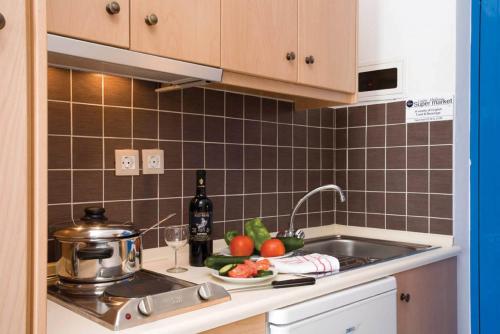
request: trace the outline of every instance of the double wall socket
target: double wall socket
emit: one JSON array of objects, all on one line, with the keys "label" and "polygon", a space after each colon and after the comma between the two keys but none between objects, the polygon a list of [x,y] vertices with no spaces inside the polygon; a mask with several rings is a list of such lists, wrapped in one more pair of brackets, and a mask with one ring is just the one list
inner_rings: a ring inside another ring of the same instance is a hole
[{"label": "double wall socket", "polygon": [[[115,174],[118,176],[139,175],[139,150],[125,149],[123,150],[115,150]],[[142,166],[143,174],[164,174],[164,151],[157,149],[142,149]]]},{"label": "double wall socket", "polygon": [[126,149],[124,150],[115,150],[115,173],[117,176],[132,175],[139,175],[139,154],[138,150],[130,150]]}]

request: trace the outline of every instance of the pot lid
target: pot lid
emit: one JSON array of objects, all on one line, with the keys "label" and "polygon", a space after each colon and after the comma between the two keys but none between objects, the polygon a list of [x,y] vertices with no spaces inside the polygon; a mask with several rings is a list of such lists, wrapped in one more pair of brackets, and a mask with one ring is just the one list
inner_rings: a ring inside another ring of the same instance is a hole
[{"label": "pot lid", "polygon": [[139,230],[135,228],[132,224],[108,221],[108,218],[104,215],[105,209],[101,207],[88,207],[84,209],[85,214],[80,221],[73,221],[69,226],[59,229],[54,232],[54,237],[59,240],[88,239],[111,239],[132,237],[140,234]]}]

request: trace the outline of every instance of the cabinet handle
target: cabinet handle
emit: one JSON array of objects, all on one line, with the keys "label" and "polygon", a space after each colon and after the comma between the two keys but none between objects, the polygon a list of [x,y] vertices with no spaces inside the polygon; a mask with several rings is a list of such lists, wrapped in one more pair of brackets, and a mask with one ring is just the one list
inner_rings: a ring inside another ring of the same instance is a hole
[{"label": "cabinet handle", "polygon": [[293,52],[289,52],[286,54],[286,58],[288,61],[292,61],[295,60],[296,56],[297,55]]},{"label": "cabinet handle", "polygon": [[106,10],[108,14],[113,15],[118,14],[120,11],[120,6],[118,2],[114,1],[112,1],[106,5]]},{"label": "cabinet handle", "polygon": [[147,25],[152,26],[157,24],[158,22],[158,18],[155,14],[151,14],[147,16],[146,15],[145,21]]},{"label": "cabinet handle", "polygon": [[305,58],[305,63],[308,64],[314,64],[315,60],[315,58],[311,55],[306,57]]},{"label": "cabinet handle", "polygon": [[4,18],[3,14],[0,13],[0,30],[1,30],[5,27],[6,23],[5,16]]},{"label": "cabinet handle", "polygon": [[411,297],[409,293],[401,293],[400,298],[401,301],[406,301],[404,302],[409,303]]}]

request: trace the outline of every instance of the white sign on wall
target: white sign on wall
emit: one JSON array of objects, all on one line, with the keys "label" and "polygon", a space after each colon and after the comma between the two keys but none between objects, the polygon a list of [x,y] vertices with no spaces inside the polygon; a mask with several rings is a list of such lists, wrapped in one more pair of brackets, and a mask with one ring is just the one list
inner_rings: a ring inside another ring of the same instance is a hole
[{"label": "white sign on wall", "polygon": [[446,96],[422,98],[408,99],[406,102],[406,122],[409,123],[425,122],[449,120],[453,120],[454,114],[454,96]]}]

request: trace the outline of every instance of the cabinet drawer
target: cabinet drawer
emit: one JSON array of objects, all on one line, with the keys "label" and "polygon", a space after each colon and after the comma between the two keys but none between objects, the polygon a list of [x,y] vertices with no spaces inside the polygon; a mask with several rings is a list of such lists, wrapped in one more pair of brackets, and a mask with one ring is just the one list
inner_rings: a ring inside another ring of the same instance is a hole
[{"label": "cabinet drawer", "polygon": [[129,0],[47,0],[47,26],[48,32],[104,44],[127,48],[129,47]]},{"label": "cabinet drawer", "polygon": [[130,46],[132,50],[176,59],[219,67],[220,63],[220,0],[131,0],[131,14],[130,21],[131,27]]}]

